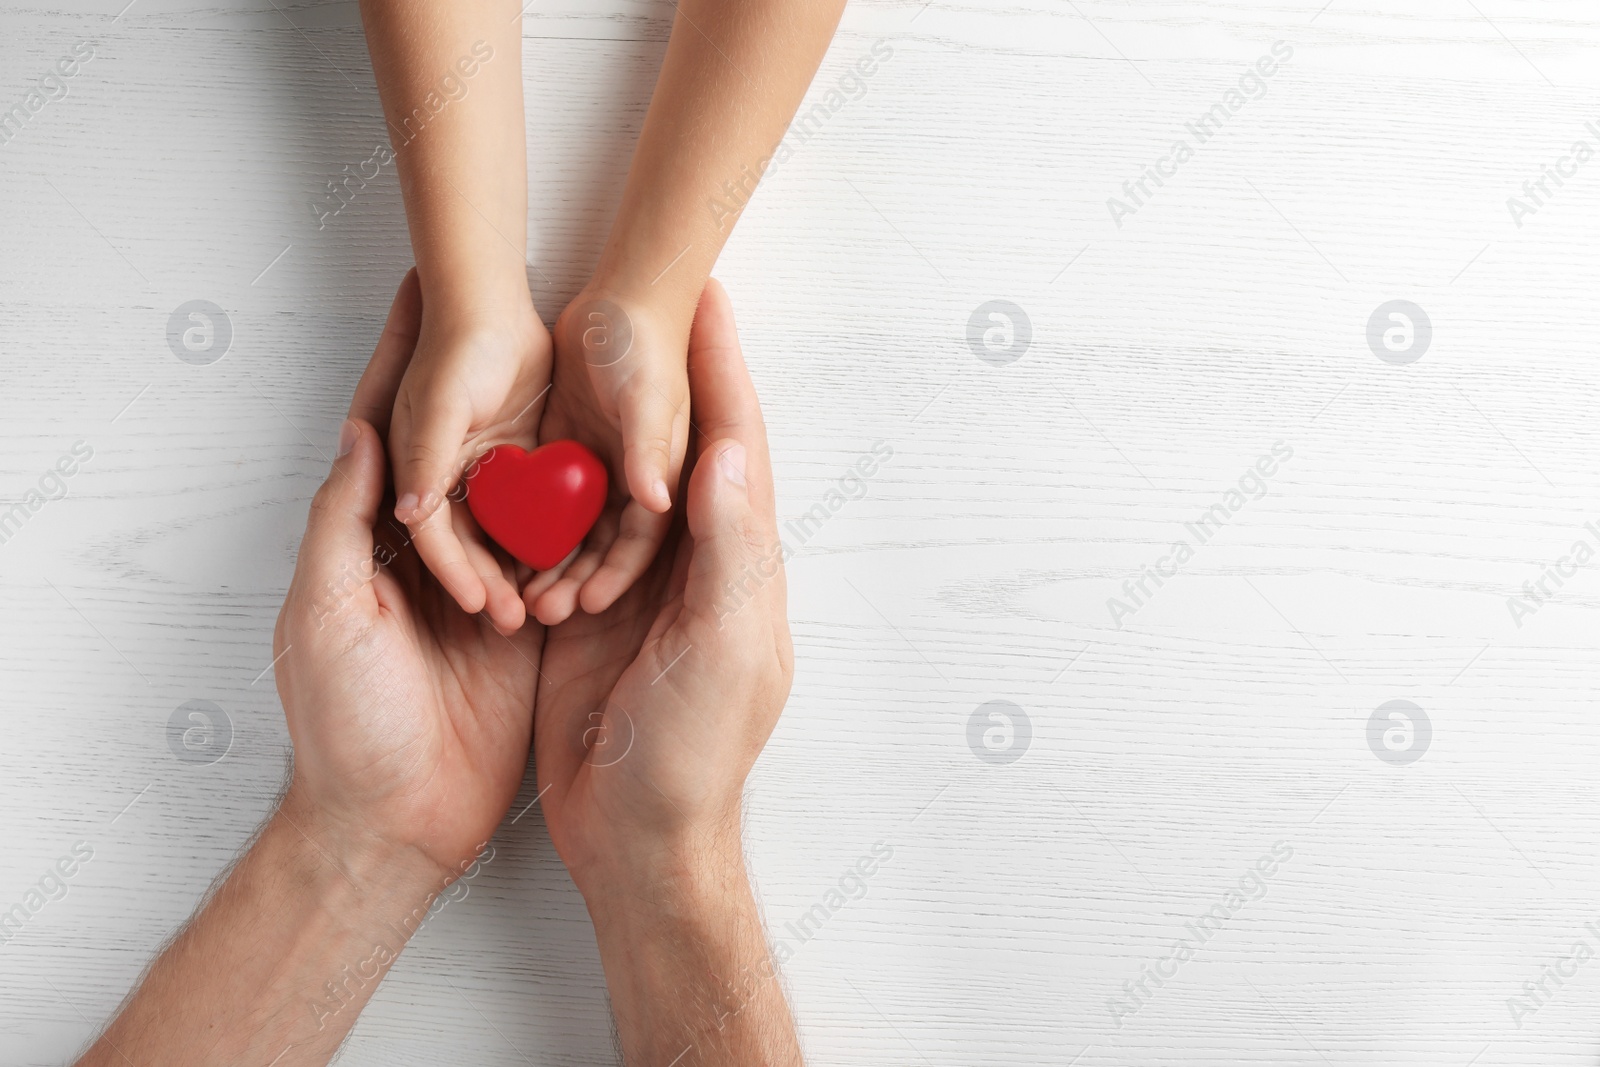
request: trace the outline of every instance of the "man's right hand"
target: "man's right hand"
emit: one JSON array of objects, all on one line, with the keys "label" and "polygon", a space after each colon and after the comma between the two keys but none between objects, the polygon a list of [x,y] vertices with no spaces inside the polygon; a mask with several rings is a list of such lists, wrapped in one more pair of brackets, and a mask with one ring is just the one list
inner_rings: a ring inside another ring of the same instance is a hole
[{"label": "man's right hand", "polygon": [[691,1065],[800,1064],[801,1054],[745,870],[740,833],[745,778],[775,725],[790,688],[793,660],[767,441],[753,385],[742,359],[726,294],[714,280],[702,296],[690,341],[689,380],[699,440],[683,512],[656,563],[612,607],[598,615],[579,614],[549,631],[535,716],[535,756],[549,833],[590,908],[626,1063]]},{"label": "man's right hand", "polygon": [[549,631],[536,717],[535,754],[551,836],[581,888],[651,862],[673,862],[684,853],[737,845],[743,782],[783,709],[792,676],[792,653],[770,462],[759,403],[742,357],[726,292],[714,280],[705,291],[690,338],[689,370],[699,440],[698,457],[686,493],[686,527],[680,521],[652,568],[610,609],[596,616],[578,615]]}]

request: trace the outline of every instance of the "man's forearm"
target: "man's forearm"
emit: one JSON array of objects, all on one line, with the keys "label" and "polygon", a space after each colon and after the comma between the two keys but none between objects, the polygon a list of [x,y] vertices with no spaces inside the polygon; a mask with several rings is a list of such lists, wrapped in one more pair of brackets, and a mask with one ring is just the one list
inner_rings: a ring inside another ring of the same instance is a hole
[{"label": "man's forearm", "polygon": [[637,298],[664,299],[691,314],[722,248],[808,88],[833,35],[845,0],[681,0],[657,85],[634,156],[622,202],[596,275],[602,286]]},{"label": "man's forearm", "polygon": [[794,1027],[740,853],[736,846],[698,853],[693,860],[644,876],[630,874],[603,880],[606,888],[587,895],[626,1064],[634,1067],[750,1067],[799,1067],[803,1061]]},{"label": "man's forearm", "polygon": [[264,826],[259,836],[194,918],[155,961],[113,1022],[79,1062],[80,1067],[121,1067],[128,1063],[183,1067],[244,1063],[292,1067],[327,1064],[409,937],[427,914],[428,903],[443,885],[443,872],[419,854],[398,852],[369,841],[354,840],[319,823],[312,813],[298,810],[292,798]]},{"label": "man's forearm", "polygon": [[430,310],[471,315],[528,299],[525,273],[527,196],[525,132],[521,75],[521,21],[517,0],[361,0],[362,18],[398,166],[419,276]]}]

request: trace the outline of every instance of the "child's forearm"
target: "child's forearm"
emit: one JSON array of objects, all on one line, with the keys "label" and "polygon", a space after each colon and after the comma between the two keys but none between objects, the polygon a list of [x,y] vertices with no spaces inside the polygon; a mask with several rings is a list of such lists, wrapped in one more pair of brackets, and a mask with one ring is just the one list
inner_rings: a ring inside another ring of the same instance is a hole
[{"label": "child's forearm", "polygon": [[527,196],[525,133],[521,76],[521,21],[517,0],[361,0],[361,12],[391,140],[394,147],[418,271],[429,312],[470,316],[529,300],[525,273]]},{"label": "child's forearm", "polygon": [[680,0],[668,50],[632,163],[620,209],[596,273],[596,287],[692,314],[715,262],[815,74],[842,13],[845,0]]}]

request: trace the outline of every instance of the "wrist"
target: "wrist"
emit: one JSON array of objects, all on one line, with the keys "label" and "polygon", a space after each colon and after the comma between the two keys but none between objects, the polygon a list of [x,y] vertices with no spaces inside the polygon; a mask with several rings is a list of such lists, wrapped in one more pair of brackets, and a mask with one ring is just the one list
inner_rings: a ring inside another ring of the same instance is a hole
[{"label": "wrist", "polygon": [[593,369],[610,368],[611,376],[626,376],[648,364],[656,375],[670,371],[674,363],[681,374],[696,307],[694,303],[685,304],[669,294],[632,286],[609,275],[595,275],[562,312],[555,329],[558,360],[581,361]]},{"label": "wrist", "polygon": [[570,866],[571,873],[597,925],[654,918],[666,913],[691,914],[709,906],[719,906],[731,896],[748,893],[748,877],[736,820],[732,826],[715,831],[687,831],[676,840],[639,838],[622,846],[599,850],[594,859]]},{"label": "wrist", "polygon": [[685,945],[720,956],[735,932],[755,921],[756,907],[742,853],[729,853],[719,848],[716,855],[702,854],[634,868],[610,867],[606,877],[578,883],[595,929],[596,941],[611,984],[617,965],[634,974],[621,980],[634,981],[650,970],[670,971],[681,964]]},{"label": "wrist", "polygon": [[[647,878],[628,881],[634,892],[610,891],[587,897],[625,1062],[631,1063],[756,1063],[799,1066],[802,1062],[778,976],[782,957],[771,952],[740,852],[712,844],[698,859],[682,861]],[[693,1060],[684,1060],[691,1049],[696,1050]]]},{"label": "wrist", "polygon": [[261,839],[276,844],[305,877],[302,884],[313,885],[325,882],[341,890],[353,891],[386,909],[425,903],[447,886],[459,872],[446,868],[412,844],[393,840],[359,819],[339,816],[292,786],[262,831]]},{"label": "wrist", "polygon": [[364,1006],[428,913],[428,869],[404,849],[393,848],[370,833],[356,833],[325,818],[293,789],[187,926],[146,973],[136,993],[81,1062],[86,1064],[325,1063],[333,1056]]},{"label": "wrist", "polygon": [[[656,175],[652,178],[642,172],[636,155],[628,186],[596,268],[595,278],[640,300],[687,309],[691,316],[731,229],[730,222],[702,209],[720,192],[697,177]],[[691,194],[689,189],[702,189],[702,194]]]},{"label": "wrist", "polygon": [[495,323],[536,315],[526,275],[519,262],[514,268],[466,257],[466,263],[444,257],[435,259],[418,256],[418,276],[422,291],[424,314],[428,319],[456,328]]},{"label": "wrist", "polygon": [[672,260],[669,253],[660,265],[645,266],[642,259],[607,254],[580,296],[589,299],[609,299],[624,307],[687,331],[708,277],[688,262],[692,255],[686,255],[662,275],[660,269]]}]

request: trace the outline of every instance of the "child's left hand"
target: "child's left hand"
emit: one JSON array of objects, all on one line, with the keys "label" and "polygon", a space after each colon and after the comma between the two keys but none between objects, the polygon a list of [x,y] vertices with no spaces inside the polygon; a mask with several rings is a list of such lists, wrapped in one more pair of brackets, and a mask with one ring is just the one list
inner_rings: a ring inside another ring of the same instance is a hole
[{"label": "child's left hand", "polygon": [[547,626],[564,621],[579,607],[592,615],[605,611],[646,571],[664,540],[672,520],[670,510],[683,465],[690,427],[686,353],[692,316],[592,283],[567,306],[556,323],[553,387],[539,430],[540,443],[569,437],[587,445],[606,462],[611,475],[607,506],[577,555],[563,566],[540,573],[523,589],[523,601],[530,613]]}]

